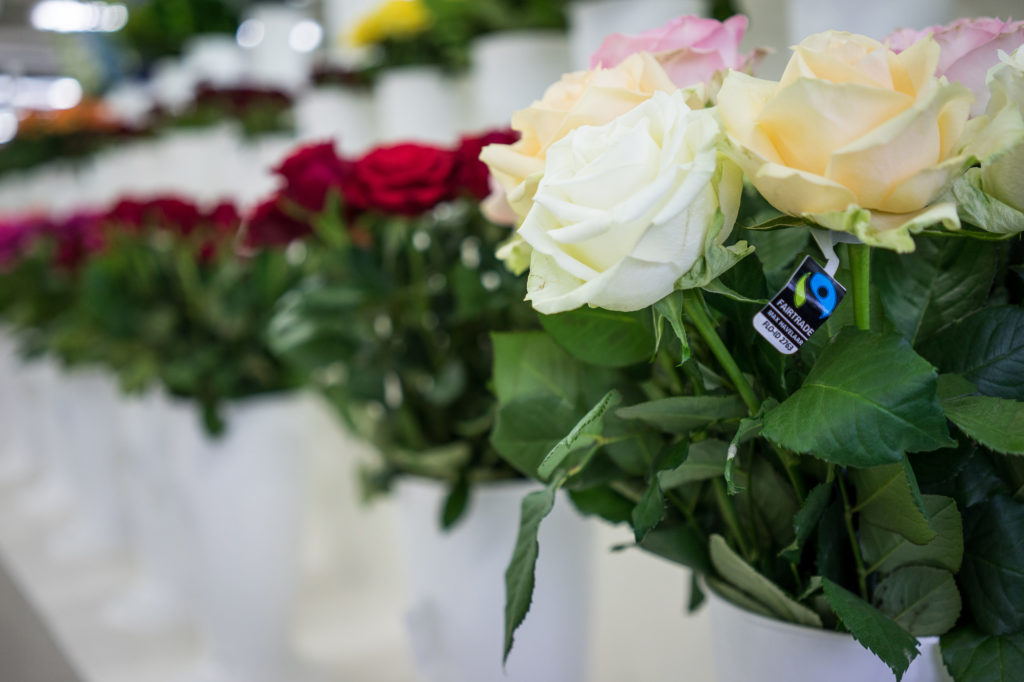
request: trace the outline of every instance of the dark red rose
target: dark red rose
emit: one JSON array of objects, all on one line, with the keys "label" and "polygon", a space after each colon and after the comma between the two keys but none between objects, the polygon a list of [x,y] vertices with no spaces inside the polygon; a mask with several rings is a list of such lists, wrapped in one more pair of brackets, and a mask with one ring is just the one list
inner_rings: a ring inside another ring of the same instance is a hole
[{"label": "dark red rose", "polygon": [[189,201],[173,197],[161,197],[147,202],[144,211],[144,220],[155,227],[184,235],[188,235],[195,231],[203,221],[204,216],[198,207]]},{"label": "dark red rose", "polygon": [[243,229],[243,242],[246,247],[253,248],[286,245],[295,240],[303,238],[310,234],[311,230],[308,224],[290,216],[282,210],[280,197],[276,196],[256,206],[245,222]]},{"label": "dark red rose", "polygon": [[351,175],[345,178],[344,195],[349,204],[358,209],[413,216],[421,214],[442,202],[454,198],[456,191],[454,180],[456,168],[456,156],[452,151],[419,144],[406,143],[374,150],[354,163]]},{"label": "dark red rose", "polygon": [[479,135],[462,137],[455,153],[457,157],[456,185],[459,191],[467,193],[478,200],[482,200],[490,194],[490,189],[488,180],[489,174],[487,166],[478,159],[483,147],[489,144],[510,144],[518,140],[519,134],[511,130],[495,130]]},{"label": "dark red rose", "polygon": [[204,218],[215,231],[219,233],[233,234],[238,231],[241,221],[241,217],[237,207],[231,202],[222,202],[206,213]]},{"label": "dark red rose", "polygon": [[104,245],[102,230],[103,216],[97,213],[82,212],[73,215],[61,222],[52,223],[50,227],[50,233],[56,241],[55,261],[57,265],[71,269],[77,268],[91,254],[101,250]]},{"label": "dark red rose", "polygon": [[116,224],[120,227],[136,230],[141,228],[144,220],[146,203],[133,199],[123,199],[107,212],[105,219]]},{"label": "dark red rose", "polygon": [[284,178],[285,184],[282,194],[288,199],[315,213],[320,212],[325,206],[328,193],[332,189],[338,190],[342,185],[345,177],[350,173],[350,165],[336,155],[332,141],[301,147],[286,159],[273,171]]}]

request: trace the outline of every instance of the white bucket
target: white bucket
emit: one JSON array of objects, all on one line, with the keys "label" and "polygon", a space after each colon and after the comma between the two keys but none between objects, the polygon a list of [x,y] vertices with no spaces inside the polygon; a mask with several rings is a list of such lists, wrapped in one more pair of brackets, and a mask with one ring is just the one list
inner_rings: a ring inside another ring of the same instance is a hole
[{"label": "white bucket", "polygon": [[[710,612],[718,682],[822,682],[894,682],[893,672],[879,659],[848,634],[796,625],[758,615],[743,609],[720,597],[712,590],[706,590]],[[903,682],[953,682],[942,664],[938,637],[921,638],[920,656],[914,660],[903,678]]]},{"label": "white bucket", "polygon": [[423,679],[429,682],[583,682],[586,676],[587,647],[590,613],[592,529],[563,495],[541,526],[535,592],[530,612],[516,634],[514,647],[503,672],[502,653],[505,594],[504,574],[517,537],[521,500],[537,485],[523,480],[475,486],[464,518],[447,533],[439,527],[439,517],[448,487],[438,482],[410,477],[399,482],[396,489],[406,550],[406,564],[412,608],[406,617],[414,655]]}]

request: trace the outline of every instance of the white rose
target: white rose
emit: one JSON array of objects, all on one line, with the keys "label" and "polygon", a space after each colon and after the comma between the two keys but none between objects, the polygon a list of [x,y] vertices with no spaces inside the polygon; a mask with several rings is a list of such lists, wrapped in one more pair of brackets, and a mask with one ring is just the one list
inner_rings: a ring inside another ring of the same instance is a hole
[{"label": "white rose", "polygon": [[[997,120],[1000,114],[1024,113],[1024,45],[1011,55],[1001,54],[1001,63],[989,72],[988,81],[991,97],[988,113],[993,120]],[[982,186],[991,195],[1020,211],[1024,212],[1024,143],[1018,143],[1002,156],[991,163],[982,165]],[[1020,225],[1018,230],[1024,230],[1024,225]]]},{"label": "white rose", "polygon": [[717,153],[722,131],[714,109],[690,110],[683,92],[669,94],[661,92],[605,125],[578,128],[550,147],[533,205],[518,232],[533,248],[527,298],[539,312],[550,314],[571,310],[586,304],[611,310],[632,311],[648,307],[676,289],[702,286],[751,251],[743,242],[728,248],[721,246],[734,225],[742,188],[740,169]]}]

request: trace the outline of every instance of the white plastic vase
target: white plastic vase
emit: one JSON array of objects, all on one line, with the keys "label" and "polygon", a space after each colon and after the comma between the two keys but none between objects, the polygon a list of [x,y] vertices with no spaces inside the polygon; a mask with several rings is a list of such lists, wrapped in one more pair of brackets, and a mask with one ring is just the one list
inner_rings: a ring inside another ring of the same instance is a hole
[{"label": "white plastic vase", "polygon": [[471,46],[471,75],[473,115],[472,128],[509,127],[513,112],[528,107],[532,102],[541,98],[548,86],[558,81],[570,68],[569,43],[565,34],[558,31],[538,31],[496,32],[477,39]]},{"label": "white plastic vase", "polygon": [[381,74],[377,81],[374,92],[376,116],[380,141],[387,144],[405,141],[416,141],[446,145],[453,144],[465,128],[463,99],[459,83],[453,79],[444,75],[440,69],[427,66],[393,68]]},{"label": "white plastic vase", "polygon": [[120,404],[120,435],[125,464],[123,480],[128,514],[129,541],[137,562],[136,576],[117,597],[106,605],[103,615],[108,625],[130,631],[159,631],[182,624],[186,618],[187,595],[191,582],[188,559],[193,552],[185,519],[185,510],[174,463],[175,434],[190,428],[198,430],[194,412],[187,403],[171,403],[160,390],[151,390],[142,394],[124,397]]},{"label": "white plastic vase", "polygon": [[339,86],[322,86],[303,93],[296,102],[295,113],[298,136],[305,141],[334,141],[341,153],[354,156],[360,155],[372,148],[376,141],[376,129],[374,117],[373,98],[370,92],[363,88]]},{"label": "white plastic vase", "polygon": [[26,431],[26,421],[24,417],[26,406],[22,362],[17,356],[15,339],[7,329],[0,327],[0,431],[0,483],[21,481],[32,475],[39,463],[33,459]]},{"label": "white plastic vase", "polygon": [[305,679],[290,645],[293,615],[300,576],[301,526],[307,501],[305,468],[311,453],[324,442],[324,416],[315,396],[296,392],[248,399],[230,405],[225,411],[227,430],[220,438],[178,439],[187,487],[185,491],[189,522],[194,539],[195,614],[209,654],[199,679],[238,682],[279,682]]},{"label": "white plastic vase", "polygon": [[787,0],[790,45],[796,44],[809,35],[827,30],[838,30],[863,34],[881,41],[892,31],[898,28],[910,28],[923,29],[932,25],[945,23],[958,17],[956,0],[901,0],[894,2],[887,0],[865,0],[854,3],[829,3],[812,0]]},{"label": "white plastic vase", "polygon": [[256,83],[291,91],[295,91],[303,87],[309,79],[312,53],[295,49],[292,31],[295,26],[309,18],[307,13],[284,4],[262,4],[253,6],[246,12],[246,20],[255,22],[261,28],[261,38],[250,50],[250,73]]},{"label": "white plastic vase", "polygon": [[72,492],[69,483],[72,476],[66,437],[59,411],[61,384],[61,372],[55,362],[47,357],[27,362],[21,369],[21,381],[24,391],[21,418],[25,444],[39,464],[38,473],[31,487],[26,489],[20,500],[20,510],[26,515],[32,517],[44,517],[56,515],[70,508],[72,501]]},{"label": "white plastic vase", "polygon": [[569,22],[572,53],[572,65],[574,70],[588,69],[590,56],[596,51],[606,37],[613,33],[635,34],[661,26],[671,19],[680,16],[690,14],[704,16],[708,10],[708,4],[702,0],[586,0],[569,4]]},{"label": "white plastic vase", "polygon": [[404,541],[411,607],[406,618],[414,656],[423,679],[427,682],[584,682],[590,613],[592,529],[563,496],[541,526],[535,592],[530,612],[516,634],[514,647],[503,672],[502,655],[505,590],[504,574],[516,541],[522,498],[537,485],[522,481],[477,485],[473,490],[465,517],[447,533],[440,528],[438,518],[448,489],[436,481],[408,478],[399,483],[396,490]]},{"label": "white plastic vase", "polygon": [[[848,634],[796,625],[758,615],[732,604],[711,590],[707,590],[713,636],[718,682],[831,682],[893,682],[895,677],[889,668]],[[938,637],[920,639],[920,653],[902,678],[903,682],[952,682],[941,661]]]},{"label": "white plastic vase", "polygon": [[185,46],[183,58],[184,67],[190,72],[194,82],[211,84],[216,87],[234,87],[244,83],[248,68],[246,55],[233,36],[212,34],[195,36],[189,39]]},{"label": "white plastic vase", "polygon": [[126,520],[121,482],[121,456],[116,419],[117,388],[111,376],[98,370],[80,369],[62,375],[57,406],[59,410],[59,427],[66,436],[65,444],[77,510],[70,524],[55,537],[50,549],[56,558],[75,559],[123,551],[126,547]]}]

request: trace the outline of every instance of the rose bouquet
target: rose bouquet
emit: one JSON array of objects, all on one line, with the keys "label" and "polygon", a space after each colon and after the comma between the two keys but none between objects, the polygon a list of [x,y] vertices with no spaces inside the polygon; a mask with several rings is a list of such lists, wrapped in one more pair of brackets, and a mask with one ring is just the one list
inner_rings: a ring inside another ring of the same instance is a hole
[{"label": "rose bouquet", "polygon": [[379,148],[356,160],[339,159],[329,144],[307,147],[293,154],[278,170],[287,182],[278,199],[265,205],[248,227],[255,234],[274,234],[284,241],[311,231],[316,235],[307,241],[309,257],[318,263],[307,280],[283,301],[270,333],[276,349],[320,383],[352,426],[375,444],[383,456],[383,467],[369,480],[380,489],[398,474],[409,473],[438,479],[453,487],[446,524],[459,517],[470,481],[513,475],[486,441],[493,416],[493,400],[485,387],[490,371],[489,330],[530,327],[533,315],[522,301],[522,281],[501,268],[492,253],[507,231],[482,219],[476,204],[488,192],[486,167],[475,159],[484,143],[511,139],[506,133],[464,138],[455,150],[408,143]]},{"label": "rose bouquet", "polygon": [[[738,72],[672,83],[659,53],[637,52],[614,66],[565,77],[566,85],[512,119],[521,141],[482,152],[520,219],[515,241],[503,252],[514,266],[529,266],[527,297],[541,314],[543,331],[496,333],[493,388],[499,404],[491,443],[510,464],[547,485],[523,499],[519,537],[506,575],[506,654],[530,606],[538,529],[563,487],[583,510],[632,527],[636,545],[694,570],[691,606],[701,604],[706,590],[752,613],[803,626],[848,632],[901,678],[919,654],[919,637],[941,636],[942,660],[957,682],[1008,679],[1022,644],[1024,584],[1020,579],[1024,437],[1024,283],[1021,279],[1023,217],[999,197],[1000,187],[1019,185],[1020,171],[992,170],[1013,159],[1023,133],[1013,56],[989,72],[989,115],[971,117],[971,91],[937,74],[943,49],[929,34],[897,51],[863,36],[828,31],[801,41],[779,83]],[[718,659],[723,673],[736,652]],[[840,672],[811,670],[811,679]],[[545,125],[530,128],[539,110]]]}]

